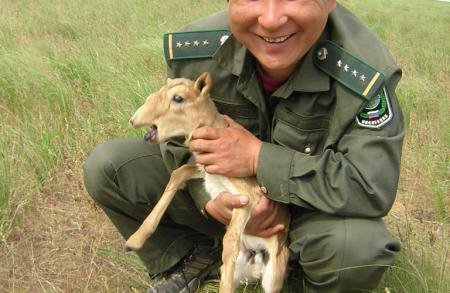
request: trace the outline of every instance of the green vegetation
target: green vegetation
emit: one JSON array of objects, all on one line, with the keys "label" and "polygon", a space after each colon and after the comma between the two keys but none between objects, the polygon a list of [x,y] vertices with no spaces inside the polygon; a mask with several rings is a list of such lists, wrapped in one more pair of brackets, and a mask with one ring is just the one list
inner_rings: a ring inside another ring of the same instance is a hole
[{"label": "green vegetation", "polygon": [[[45,208],[43,202],[62,201],[63,190],[69,186],[82,186],[81,171],[75,171],[68,184],[60,179],[66,170],[80,170],[88,150],[104,140],[116,137],[142,135],[139,131],[128,129],[127,120],[149,92],[158,88],[165,81],[165,64],[162,52],[162,33],[176,29],[191,20],[226,7],[225,0],[134,1],[102,0],[91,1],[69,0],[54,1],[46,0],[24,1],[2,0],[0,14],[0,265],[0,292],[23,292],[27,278],[12,284],[10,261],[29,247],[19,245],[21,232],[35,230],[25,219],[33,207]],[[403,250],[395,267],[390,269],[379,292],[416,292],[450,292],[448,265],[450,207],[449,190],[450,145],[449,100],[450,4],[444,2],[416,0],[341,0],[386,42],[405,72],[397,92],[403,108],[407,129],[398,202],[387,221],[393,232],[403,242]],[[134,258],[121,256],[120,244],[104,247],[92,240],[91,268],[86,274],[68,282],[64,291],[53,278],[67,278],[57,274],[39,284],[42,292],[83,291],[102,292],[108,290],[108,279],[125,277],[121,289],[131,291],[142,290],[146,285],[145,271],[132,280],[130,271],[144,271]],[[112,266],[124,264],[119,271],[101,270],[96,258]],[[77,242],[84,231],[79,234],[66,233],[67,241]],[[215,292],[216,285],[212,282],[204,287],[203,292]],[[46,269],[38,267],[33,276],[46,276]],[[39,227],[56,231],[55,225],[40,223]],[[47,257],[54,256],[57,246],[48,248]],[[81,188],[77,190],[82,201],[88,201]],[[64,232],[63,221],[54,220]],[[243,292],[258,292],[250,288],[243,288]]]}]

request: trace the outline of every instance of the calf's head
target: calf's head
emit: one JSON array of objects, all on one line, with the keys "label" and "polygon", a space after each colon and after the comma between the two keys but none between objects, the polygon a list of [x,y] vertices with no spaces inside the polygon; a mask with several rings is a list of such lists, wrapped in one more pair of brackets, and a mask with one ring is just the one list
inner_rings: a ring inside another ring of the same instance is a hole
[{"label": "calf's head", "polygon": [[214,105],[209,96],[209,92],[212,85],[212,80],[210,74],[205,72],[194,81],[184,78],[168,79],[166,84],[157,92],[150,94],[143,105],[138,109],[129,121],[130,125],[134,127],[151,126],[150,132],[146,134],[146,139],[153,143],[159,142],[163,142],[173,137],[180,136],[189,137],[193,131],[201,125],[205,124],[205,120],[216,112]]}]

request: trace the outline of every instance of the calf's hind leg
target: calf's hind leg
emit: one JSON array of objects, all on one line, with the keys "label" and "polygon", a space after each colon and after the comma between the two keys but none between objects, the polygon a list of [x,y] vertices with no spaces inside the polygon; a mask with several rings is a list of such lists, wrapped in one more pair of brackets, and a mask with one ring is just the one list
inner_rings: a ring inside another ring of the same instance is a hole
[{"label": "calf's hind leg", "polygon": [[223,239],[223,247],[222,260],[223,264],[221,268],[220,293],[233,293],[234,291],[235,283],[234,276],[237,259],[240,252],[241,240],[242,234],[250,216],[250,208],[248,206],[240,208],[235,208],[232,213],[232,218]]},{"label": "calf's hind leg", "polygon": [[280,245],[278,242],[272,241],[270,245],[267,249],[269,254],[269,260],[264,270],[261,282],[265,293],[277,293],[281,291],[284,283],[284,280],[289,254],[288,248],[284,245]]}]

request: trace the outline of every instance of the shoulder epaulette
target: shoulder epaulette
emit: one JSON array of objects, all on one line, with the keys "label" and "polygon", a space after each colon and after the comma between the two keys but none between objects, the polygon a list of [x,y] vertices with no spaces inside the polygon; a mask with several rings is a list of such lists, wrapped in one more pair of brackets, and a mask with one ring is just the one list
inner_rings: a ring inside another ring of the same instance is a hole
[{"label": "shoulder epaulette", "polygon": [[196,31],[184,32],[166,33],[164,36],[164,47],[165,57],[167,61],[172,60],[195,59],[211,58],[220,46],[224,43],[231,33],[229,30],[210,30],[208,31]]},{"label": "shoulder epaulette", "polygon": [[328,40],[324,40],[319,42],[315,48],[315,55],[314,62],[316,66],[362,98],[369,101],[378,94],[384,83],[385,78],[383,74],[354,56],[343,48],[335,43]]}]

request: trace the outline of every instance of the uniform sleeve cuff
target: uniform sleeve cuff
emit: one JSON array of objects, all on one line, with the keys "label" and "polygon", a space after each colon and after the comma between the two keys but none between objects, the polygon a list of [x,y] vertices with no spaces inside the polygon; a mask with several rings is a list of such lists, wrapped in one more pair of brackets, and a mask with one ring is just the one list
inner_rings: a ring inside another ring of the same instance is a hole
[{"label": "uniform sleeve cuff", "polygon": [[263,191],[267,191],[267,196],[272,200],[284,203],[289,203],[289,180],[295,151],[281,146],[268,143],[263,143],[258,160],[258,165],[256,177],[257,177],[257,181]]}]

